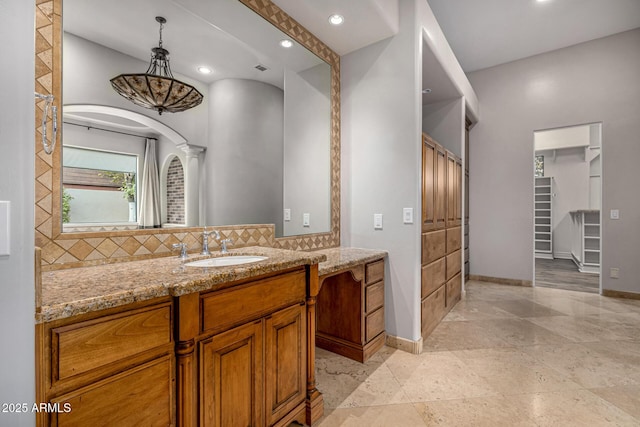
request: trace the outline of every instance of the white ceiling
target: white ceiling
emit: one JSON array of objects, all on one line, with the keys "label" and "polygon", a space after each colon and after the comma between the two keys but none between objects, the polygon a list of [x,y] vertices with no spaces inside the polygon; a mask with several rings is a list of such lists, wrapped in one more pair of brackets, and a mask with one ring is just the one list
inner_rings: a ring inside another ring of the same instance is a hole
[{"label": "white ceiling", "polygon": [[[535,0],[423,0],[428,2],[464,71],[468,72],[512,61],[640,27],[640,0],[547,0],[542,2]],[[272,0],[279,6],[341,55],[394,35],[398,30],[398,0]],[[335,12],[345,16],[345,23],[337,28],[328,24],[328,17]]]},{"label": "white ceiling", "polygon": [[[151,48],[158,45],[159,25],[155,20],[156,15],[167,19],[163,32],[164,47],[169,51],[172,71],[205,83],[229,77],[260,80],[282,88],[284,67],[298,72],[323,62],[303,47],[296,44],[290,49],[284,49],[278,43],[287,36],[236,0],[108,0],[64,0],[64,30],[86,39],[147,62],[149,61]],[[198,66],[207,66],[214,69],[214,74],[204,75],[197,71]],[[263,73],[254,68],[258,63],[270,68]],[[145,72],[146,68],[138,70],[122,70],[122,72]]]},{"label": "white ceiling", "polygon": [[[260,80],[282,87],[282,63],[289,63],[291,68],[302,70],[318,59],[296,44],[297,53],[285,52],[277,44],[283,35],[254,14],[235,0],[65,0],[64,27],[75,34],[148,62],[150,48],[156,46],[158,29],[154,16],[161,15],[168,19],[164,33],[165,46],[171,53],[171,63],[174,71],[206,83],[222,78],[236,77]],[[635,28],[640,27],[640,0],[548,0],[544,2],[533,0],[423,0],[428,2],[463,69],[467,72],[473,71]],[[339,54],[343,55],[396,34],[398,30],[398,0],[272,0]],[[423,58],[423,87],[433,88],[432,94],[423,96],[423,102],[434,102],[456,96],[455,90],[436,60],[427,53]],[[327,18],[333,13],[344,15],[345,23],[339,27],[330,25]],[[194,71],[199,64],[215,68],[215,73],[207,77]],[[265,73],[261,73],[252,68],[260,62],[271,69]]]},{"label": "white ceiling", "polygon": [[[398,15],[398,0],[271,0],[277,5],[341,56],[373,43],[395,35],[398,31],[399,26]],[[344,23],[338,26],[331,25],[327,19],[334,14],[342,15],[345,19]]]},{"label": "white ceiling", "polygon": [[549,0],[542,2],[534,0],[427,0],[435,15],[451,47],[465,72],[470,72],[599,38],[640,27],[640,0]]}]

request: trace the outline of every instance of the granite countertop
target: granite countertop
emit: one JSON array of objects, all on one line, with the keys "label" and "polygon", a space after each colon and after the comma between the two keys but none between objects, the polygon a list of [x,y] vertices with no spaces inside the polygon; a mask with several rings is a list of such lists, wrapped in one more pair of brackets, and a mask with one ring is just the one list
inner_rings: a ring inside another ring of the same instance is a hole
[{"label": "granite countertop", "polygon": [[382,258],[387,257],[387,252],[382,250],[378,250],[355,248],[347,248],[339,247],[320,250],[310,253],[326,255],[326,261],[319,263],[319,276],[323,276],[344,270],[347,270],[355,266]]},{"label": "granite countertop", "polygon": [[[40,312],[36,314],[36,323],[42,323],[100,310],[165,296],[179,296],[201,291],[214,289],[224,283],[257,276],[299,266],[315,264],[325,260],[326,256],[320,252],[301,252],[263,247],[248,247],[230,250],[227,255],[259,255],[269,257],[265,260],[248,264],[224,267],[203,268],[183,267],[180,259],[176,257],[167,257],[148,260],[109,264],[45,272],[42,275],[42,306]],[[209,257],[192,255],[186,262],[189,262]]]}]

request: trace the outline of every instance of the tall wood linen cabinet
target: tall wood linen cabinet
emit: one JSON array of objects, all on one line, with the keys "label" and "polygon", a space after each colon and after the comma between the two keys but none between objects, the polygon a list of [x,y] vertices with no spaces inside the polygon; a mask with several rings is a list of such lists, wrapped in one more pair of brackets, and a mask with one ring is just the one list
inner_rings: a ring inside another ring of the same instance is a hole
[{"label": "tall wood linen cabinet", "polygon": [[462,160],[446,150],[428,135],[423,133],[422,150],[422,231],[421,284],[421,329],[423,338],[428,336],[448,312],[461,298],[462,279],[461,268],[462,184]]}]

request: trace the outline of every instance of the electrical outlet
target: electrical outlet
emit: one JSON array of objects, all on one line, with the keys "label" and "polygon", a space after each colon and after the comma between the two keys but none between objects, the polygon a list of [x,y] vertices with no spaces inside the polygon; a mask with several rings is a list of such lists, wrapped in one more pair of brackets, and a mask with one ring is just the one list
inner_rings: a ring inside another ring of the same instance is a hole
[{"label": "electrical outlet", "polygon": [[284,209],[284,221],[291,221],[291,209]]},{"label": "electrical outlet", "polygon": [[374,229],[378,230],[382,230],[383,228],[383,214],[374,214]]},{"label": "electrical outlet", "polygon": [[619,220],[620,216],[619,215],[619,210],[617,209],[611,209],[610,212],[610,219],[615,220]]},{"label": "electrical outlet", "polygon": [[404,224],[413,224],[413,208],[403,208],[403,220]]},{"label": "electrical outlet", "polygon": [[310,227],[310,213],[303,213],[303,227]]},{"label": "electrical outlet", "polygon": [[617,279],[619,278],[619,268],[612,267],[611,269],[610,267],[610,278],[614,278]]}]

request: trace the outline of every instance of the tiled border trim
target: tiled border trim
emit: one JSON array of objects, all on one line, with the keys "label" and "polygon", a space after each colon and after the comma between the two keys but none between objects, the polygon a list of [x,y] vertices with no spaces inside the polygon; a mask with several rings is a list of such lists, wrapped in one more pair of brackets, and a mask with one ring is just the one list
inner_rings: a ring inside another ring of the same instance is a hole
[{"label": "tiled border trim", "polygon": [[[41,142],[41,130],[39,125],[43,113],[44,101],[36,101],[35,106],[36,111],[35,200],[35,246],[42,249],[42,271],[152,258],[170,255],[170,244],[186,241],[190,246],[201,241],[201,229],[197,227],[173,229],[62,233],[60,217],[60,141],[58,136],[56,151],[51,156],[44,153]],[[216,227],[227,237],[234,239],[236,246],[267,245],[278,248],[298,250],[310,250],[340,246],[340,59],[338,55],[307,30],[269,0],[239,0],[331,65],[332,122],[331,129],[331,232],[294,236],[274,239],[274,225],[257,225]],[[61,92],[61,10],[62,0],[35,0],[36,23],[35,46],[35,92],[55,95],[55,105],[60,106]],[[48,128],[47,135],[52,135],[52,129]]]},{"label": "tiled border trim", "polygon": [[312,250],[325,248],[336,247],[340,245],[340,96],[340,58],[337,54],[304,27],[288,15],[270,0],[238,0],[315,54],[331,66],[331,97],[332,101],[331,110],[331,231],[327,233],[320,233],[277,238],[273,247],[295,250]]}]

